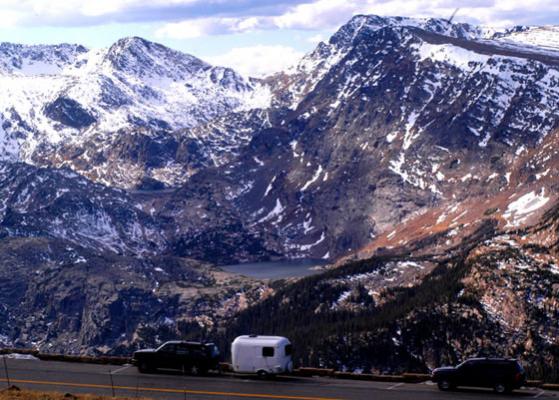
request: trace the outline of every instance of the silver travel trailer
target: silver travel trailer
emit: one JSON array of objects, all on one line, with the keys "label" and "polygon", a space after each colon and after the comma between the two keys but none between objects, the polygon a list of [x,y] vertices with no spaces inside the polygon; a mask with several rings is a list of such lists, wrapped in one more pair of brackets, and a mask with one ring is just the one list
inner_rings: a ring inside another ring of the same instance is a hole
[{"label": "silver travel trailer", "polygon": [[263,376],[273,375],[292,372],[293,368],[292,357],[292,345],[286,337],[272,336],[245,335],[236,338],[231,345],[232,362],[233,370],[239,373],[254,373]]}]

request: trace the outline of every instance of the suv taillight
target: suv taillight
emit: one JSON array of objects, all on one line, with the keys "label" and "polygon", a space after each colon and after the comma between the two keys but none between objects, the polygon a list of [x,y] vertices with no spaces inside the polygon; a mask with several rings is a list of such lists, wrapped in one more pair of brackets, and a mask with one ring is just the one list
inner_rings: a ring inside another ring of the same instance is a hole
[{"label": "suv taillight", "polygon": [[522,380],[522,374],[518,372],[518,373],[515,374],[515,381],[517,382]]}]

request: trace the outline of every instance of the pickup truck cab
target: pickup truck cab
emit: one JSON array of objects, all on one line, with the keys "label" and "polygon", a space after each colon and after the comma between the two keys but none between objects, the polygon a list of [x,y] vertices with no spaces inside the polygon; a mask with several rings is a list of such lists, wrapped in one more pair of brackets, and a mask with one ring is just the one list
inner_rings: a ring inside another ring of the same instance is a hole
[{"label": "pickup truck cab", "polygon": [[215,344],[211,343],[192,342],[182,341],[170,341],[163,344],[158,349],[148,349],[136,351],[133,356],[133,361],[141,373],[156,371],[158,369],[171,369],[178,370],[196,375],[200,374],[204,374],[213,369],[218,369],[220,352]]},{"label": "pickup truck cab", "polygon": [[437,383],[440,390],[451,390],[459,386],[482,387],[493,388],[496,393],[507,393],[526,384],[526,378],[524,370],[518,361],[514,359],[496,358],[474,358],[467,360],[455,367],[444,367],[435,369],[432,374],[432,381]]}]

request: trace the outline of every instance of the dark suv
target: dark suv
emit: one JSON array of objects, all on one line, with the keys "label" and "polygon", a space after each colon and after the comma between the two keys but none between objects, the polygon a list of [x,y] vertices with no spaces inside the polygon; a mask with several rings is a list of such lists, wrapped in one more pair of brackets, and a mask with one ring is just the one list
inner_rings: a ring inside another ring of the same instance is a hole
[{"label": "dark suv", "polygon": [[438,384],[439,389],[444,390],[450,390],[459,386],[488,387],[492,388],[498,393],[506,393],[519,388],[525,384],[526,380],[525,373],[522,367],[518,361],[513,359],[495,358],[474,358],[467,360],[455,367],[444,367],[435,369],[432,374],[432,380]]},{"label": "dark suv", "polygon": [[219,363],[219,351],[216,345],[212,343],[208,343],[177,341],[170,341],[165,343],[156,349],[150,349],[135,351],[133,358],[133,362],[137,365],[140,372],[150,372],[160,368],[163,369],[174,369],[193,374],[204,374],[213,369],[218,369]]}]

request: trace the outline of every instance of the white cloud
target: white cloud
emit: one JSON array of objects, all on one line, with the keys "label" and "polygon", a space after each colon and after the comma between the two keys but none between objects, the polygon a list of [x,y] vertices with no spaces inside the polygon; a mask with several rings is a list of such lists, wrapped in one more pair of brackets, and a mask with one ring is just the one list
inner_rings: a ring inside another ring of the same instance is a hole
[{"label": "white cloud", "polygon": [[329,30],[340,26],[355,14],[364,14],[443,17],[449,17],[455,8],[461,7],[456,20],[494,25],[533,24],[556,23],[559,19],[559,0],[470,0],[466,2],[459,0],[279,0],[272,2],[261,0],[50,0],[0,0],[0,26],[50,26],[55,27],[68,26],[101,25],[109,23],[154,22],[161,24],[158,30],[159,37],[188,38],[212,35],[248,32],[267,29],[290,29]]},{"label": "white cloud", "polygon": [[274,18],[275,25],[279,28],[312,29],[319,29],[328,28],[342,23],[347,20],[358,11],[360,1],[334,0],[319,0],[312,3],[299,5],[294,7],[283,15]]},{"label": "white cloud", "polygon": [[324,35],[320,34],[317,34],[307,38],[307,42],[313,44],[317,44],[326,40],[327,39]]},{"label": "white cloud", "polygon": [[265,24],[268,19],[255,17],[239,18],[222,17],[218,18],[202,18],[173,23],[168,23],[156,31],[156,37],[168,37],[176,39],[184,39],[193,38],[210,35],[225,34],[230,34],[246,32],[268,28]]},{"label": "white cloud", "polygon": [[302,29],[309,30],[330,29],[338,27],[357,14],[375,14],[387,16],[433,17],[448,18],[456,8],[460,8],[456,20],[498,26],[511,26],[517,24],[541,24],[547,21],[555,21],[559,19],[559,1],[553,0],[526,1],[522,0],[474,0],[466,2],[455,0],[317,0],[293,6],[280,15],[260,15],[236,17],[209,17],[168,24],[159,30],[158,34],[163,37],[182,38],[219,34],[239,33],[267,29]]},{"label": "white cloud", "polygon": [[191,19],[179,22],[169,23],[157,30],[156,35],[160,37],[165,37],[177,39],[182,39],[221,34],[231,34],[270,29],[296,29],[311,30],[336,27],[344,23],[360,10],[359,1],[337,0],[320,0],[310,3],[294,6],[281,15],[273,16],[214,17]]},{"label": "white cloud", "polygon": [[259,45],[259,46],[242,47],[234,48],[222,55],[206,58],[208,62],[217,65],[230,67],[246,76],[259,77],[263,77],[285,69],[297,63],[302,58],[303,53],[287,46],[276,45],[270,46]]},{"label": "white cloud", "polygon": [[206,17],[218,18],[218,16],[233,17],[254,15],[265,11],[270,15],[280,14],[288,7],[296,3],[309,0],[279,0],[271,4],[261,0],[0,0],[0,14],[3,18],[7,15],[19,26],[50,26],[54,27],[92,25],[102,25],[111,22],[123,23],[136,22],[155,22],[166,23],[179,21],[181,16],[188,16],[188,20]]},{"label": "white cloud", "polygon": [[15,12],[11,11],[7,11],[1,14],[0,23],[0,28],[8,28],[17,26],[20,20],[21,16],[21,15]]}]

